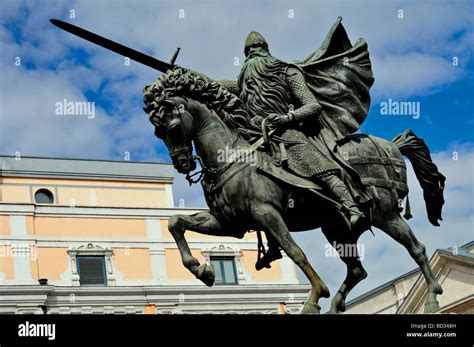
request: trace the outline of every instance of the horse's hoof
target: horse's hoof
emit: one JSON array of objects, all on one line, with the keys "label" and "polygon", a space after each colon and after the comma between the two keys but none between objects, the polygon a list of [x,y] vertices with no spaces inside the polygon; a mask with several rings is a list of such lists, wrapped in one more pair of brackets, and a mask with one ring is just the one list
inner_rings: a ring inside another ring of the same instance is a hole
[{"label": "horse's hoof", "polygon": [[437,313],[440,309],[439,303],[436,301],[434,302],[426,303],[424,309],[424,313]]},{"label": "horse's hoof", "polygon": [[439,311],[440,309],[439,303],[438,302],[436,298],[436,294],[431,292],[427,294],[426,299],[424,310],[424,313],[435,313]]},{"label": "horse's hoof", "polygon": [[439,303],[438,302],[436,299],[436,295],[432,294],[428,294],[424,308],[424,313],[437,313],[440,309]]},{"label": "horse's hoof", "polygon": [[212,287],[215,281],[215,274],[214,269],[211,265],[207,264],[203,264],[198,267],[198,274],[196,277],[202,281],[205,284],[210,287]]},{"label": "horse's hoof", "polygon": [[320,297],[325,298],[329,298],[330,296],[330,292],[328,287],[323,283],[322,284],[320,290]]},{"label": "horse's hoof", "polygon": [[329,312],[335,314],[343,312],[345,312],[346,307],[345,305],[345,301],[340,293],[337,293],[335,297],[333,299],[331,304],[331,308]]},{"label": "horse's hoof", "polygon": [[311,304],[305,303],[302,310],[301,314],[320,314],[320,306],[317,304]]}]

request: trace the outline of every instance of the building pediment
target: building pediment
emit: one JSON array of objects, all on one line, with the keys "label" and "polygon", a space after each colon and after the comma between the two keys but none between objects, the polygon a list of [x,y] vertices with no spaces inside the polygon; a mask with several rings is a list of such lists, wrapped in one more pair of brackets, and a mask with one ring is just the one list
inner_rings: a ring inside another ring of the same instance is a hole
[{"label": "building pediment", "polygon": [[[440,304],[440,313],[461,313],[474,312],[474,295],[471,290],[474,286],[474,256],[470,253],[470,249],[459,249],[455,247],[444,250],[437,250],[430,261],[434,276],[443,289],[443,294],[438,296],[438,300]],[[412,288],[404,299],[397,311],[398,314],[423,313],[427,290],[426,282],[420,273]]]}]

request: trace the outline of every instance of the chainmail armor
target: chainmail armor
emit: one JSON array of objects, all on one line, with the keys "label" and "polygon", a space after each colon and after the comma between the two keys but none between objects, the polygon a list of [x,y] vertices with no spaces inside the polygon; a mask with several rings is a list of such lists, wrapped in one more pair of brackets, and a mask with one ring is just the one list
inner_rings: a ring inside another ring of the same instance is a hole
[{"label": "chainmail armor", "polygon": [[[304,77],[300,71],[291,67],[287,69],[286,82],[293,95],[293,99],[298,102],[299,107],[293,111],[294,123],[289,125],[291,127],[283,132],[282,137],[287,140],[298,141],[297,144],[287,146],[288,168],[295,173],[303,177],[308,178],[315,176],[324,176],[333,174],[338,172],[341,168],[329,158],[317,147],[313,145],[305,134],[297,129],[299,123],[314,117],[318,117],[321,111],[321,107],[307,86]],[[309,122],[317,122],[316,118]],[[315,112],[315,105],[318,106]]]},{"label": "chainmail armor", "polygon": [[[321,111],[321,107],[307,86],[303,74],[296,68],[282,64],[286,70],[281,72],[281,83],[288,86],[287,90],[288,94],[284,98],[288,100],[293,100],[297,107],[292,113],[294,118],[293,124],[289,124],[286,129],[282,131],[280,135],[283,139],[294,143],[285,145],[287,153],[287,165],[289,170],[302,177],[309,178],[316,176],[324,176],[336,173],[341,169],[338,165],[318,148],[312,144],[308,138],[304,133],[297,129],[299,123],[307,120],[311,123],[317,122],[317,119],[309,120],[313,117],[317,117]],[[240,95],[241,93],[237,82],[228,80],[220,80],[217,82],[233,94]],[[277,110],[269,110],[265,108],[258,114],[250,113],[252,117],[259,116],[267,117],[268,113]],[[289,105],[278,105],[289,111],[291,106]]]}]

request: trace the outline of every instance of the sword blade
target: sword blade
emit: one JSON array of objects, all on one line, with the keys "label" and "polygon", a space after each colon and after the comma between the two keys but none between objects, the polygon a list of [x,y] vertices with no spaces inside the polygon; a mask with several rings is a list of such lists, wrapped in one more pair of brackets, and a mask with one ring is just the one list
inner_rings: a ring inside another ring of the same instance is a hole
[{"label": "sword blade", "polygon": [[145,54],[101,36],[76,26],[56,19],[50,19],[50,22],[61,29],[88,41],[126,57],[159,71],[165,73],[174,66],[172,65]]}]

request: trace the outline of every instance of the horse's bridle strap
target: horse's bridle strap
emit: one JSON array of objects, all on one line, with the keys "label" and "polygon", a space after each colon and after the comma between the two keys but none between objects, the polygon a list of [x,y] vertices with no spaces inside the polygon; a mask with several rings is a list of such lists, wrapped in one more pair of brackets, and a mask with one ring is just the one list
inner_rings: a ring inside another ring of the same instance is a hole
[{"label": "horse's bridle strap", "polygon": [[174,150],[169,153],[171,157],[174,157],[178,155],[183,153],[187,153],[192,152],[192,147],[190,146],[185,146],[187,147],[182,147]]}]

